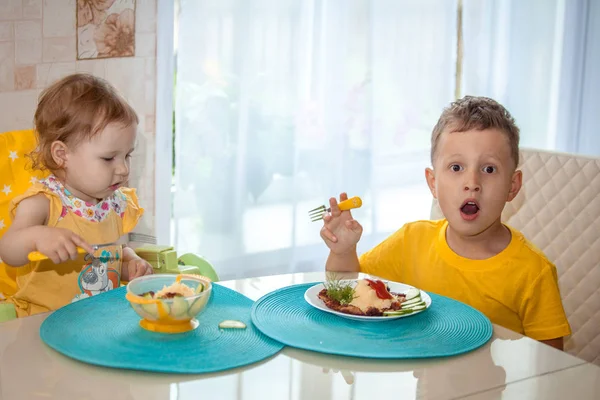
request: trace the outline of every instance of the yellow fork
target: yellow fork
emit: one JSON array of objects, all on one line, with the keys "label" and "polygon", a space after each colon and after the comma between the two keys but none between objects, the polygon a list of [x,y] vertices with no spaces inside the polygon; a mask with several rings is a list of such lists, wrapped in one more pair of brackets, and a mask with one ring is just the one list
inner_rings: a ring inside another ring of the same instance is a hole
[{"label": "yellow fork", "polygon": [[[360,197],[356,196],[343,201],[338,204],[340,210],[344,211],[362,207],[362,201]],[[315,208],[309,211],[309,216],[312,222],[314,222],[322,219],[326,212],[331,212],[331,208],[327,208],[324,204],[320,206]]]},{"label": "yellow fork", "polygon": [[[48,258],[47,256],[40,252],[36,251],[28,253],[28,257],[29,261],[33,262],[47,260]],[[103,247],[110,246],[118,244],[114,242],[112,243],[99,244],[91,245],[91,246],[95,251]],[[78,254],[87,254],[88,252],[82,248],[78,247],[77,246],[77,250]]]}]

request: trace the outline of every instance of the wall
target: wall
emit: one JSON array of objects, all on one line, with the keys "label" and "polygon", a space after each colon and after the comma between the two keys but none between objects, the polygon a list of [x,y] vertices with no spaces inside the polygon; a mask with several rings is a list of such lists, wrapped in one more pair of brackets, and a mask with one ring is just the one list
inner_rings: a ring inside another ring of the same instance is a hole
[{"label": "wall", "polygon": [[134,153],[130,185],[138,189],[139,196],[146,213],[136,231],[152,233],[154,221],[154,163],[156,55],[156,0],[137,0],[136,11],[135,57],[77,61],[76,54],[76,16],[77,0],[0,0],[0,132],[30,128],[39,93],[54,80],[77,71],[85,71],[107,79],[129,100],[140,116],[139,143]]}]

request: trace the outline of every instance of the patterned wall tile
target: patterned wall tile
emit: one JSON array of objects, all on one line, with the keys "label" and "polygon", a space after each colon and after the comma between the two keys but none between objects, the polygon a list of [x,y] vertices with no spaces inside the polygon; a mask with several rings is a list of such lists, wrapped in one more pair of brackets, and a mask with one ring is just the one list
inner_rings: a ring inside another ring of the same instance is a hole
[{"label": "patterned wall tile", "polygon": [[14,75],[15,85],[15,90],[21,90],[32,89],[36,88],[36,65],[30,65],[28,66],[16,66]]},{"label": "patterned wall tile", "polygon": [[43,62],[75,61],[75,41],[73,37],[52,37],[52,38],[43,38]]},{"label": "patterned wall tile", "polygon": [[23,64],[27,65],[42,62],[42,39],[33,39],[15,40],[15,62],[20,65]]},{"label": "patterned wall tile", "polygon": [[138,113],[143,113],[146,102],[145,97],[144,75],[143,73],[145,66],[145,60],[141,58],[112,58],[106,60],[106,79],[116,86],[131,103]]},{"label": "patterned wall tile", "polygon": [[2,131],[25,129],[30,129],[33,125],[33,116],[37,101],[39,90],[30,90],[7,92],[0,92],[0,118]]},{"label": "patterned wall tile", "polygon": [[13,42],[0,42],[0,91],[9,91],[14,89],[14,65],[15,53],[14,46]]},{"label": "patterned wall tile", "polygon": [[63,63],[53,63],[37,64],[37,88],[44,88],[48,86],[52,83],[68,75],[76,72],[76,66],[75,62],[67,62]]},{"label": "patterned wall tile", "polygon": [[22,0],[22,17],[25,19],[38,19],[42,18],[42,0]]},{"label": "patterned wall tile", "polygon": [[76,67],[77,71],[82,72],[86,72],[105,79],[106,74],[105,72],[106,68],[106,64],[104,59],[95,59],[93,60],[81,60],[76,62]]},{"label": "patterned wall tile", "polygon": [[156,0],[137,0],[136,5],[136,33],[156,32]]},{"label": "patterned wall tile", "polygon": [[146,78],[155,79],[156,75],[156,58],[152,57],[150,58],[146,58],[145,61],[145,76]]},{"label": "patterned wall tile", "polygon": [[75,24],[75,9],[77,2],[76,0],[45,0],[43,8],[43,34],[45,38],[54,37],[73,37],[76,35]]},{"label": "patterned wall tile", "polygon": [[15,40],[32,39],[41,39],[42,35],[42,22],[38,20],[27,20],[23,21],[15,21]]},{"label": "patterned wall tile", "polygon": [[6,22],[0,22],[0,41],[12,41],[14,38],[14,25],[12,21],[8,21]]},{"label": "patterned wall tile", "polygon": [[22,4],[21,0],[2,0],[0,3],[0,20],[17,20],[22,18]]},{"label": "patterned wall tile", "polygon": [[156,85],[154,80],[146,80],[144,85],[145,97],[143,112],[147,114],[154,114],[156,94]]},{"label": "patterned wall tile", "polygon": [[153,115],[146,115],[145,118],[145,132],[152,133],[154,133],[155,129],[155,116]]},{"label": "patterned wall tile", "polygon": [[156,33],[136,33],[136,57],[156,57]]}]

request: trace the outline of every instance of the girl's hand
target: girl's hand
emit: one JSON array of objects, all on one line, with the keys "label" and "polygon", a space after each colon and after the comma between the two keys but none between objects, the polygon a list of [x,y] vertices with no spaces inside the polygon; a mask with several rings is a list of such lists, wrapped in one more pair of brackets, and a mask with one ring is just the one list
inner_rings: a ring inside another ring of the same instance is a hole
[{"label": "girl's hand", "polygon": [[45,255],[56,264],[77,259],[78,255],[77,247],[81,247],[90,254],[94,253],[93,248],[78,235],[68,229],[40,226],[36,230],[34,242],[35,246],[35,250]]},{"label": "girl's hand", "polygon": [[[320,234],[332,253],[341,255],[354,250],[356,245],[360,239],[363,229],[361,225],[357,221],[353,219],[350,211],[341,211],[335,198],[330,198],[330,203],[331,213],[323,216],[324,224]],[[347,193],[340,193],[340,202],[348,199]]]},{"label": "girl's hand", "polygon": [[153,267],[145,260],[141,258],[134,258],[128,261],[123,271],[122,276],[124,281],[130,281],[141,276],[153,274]]}]

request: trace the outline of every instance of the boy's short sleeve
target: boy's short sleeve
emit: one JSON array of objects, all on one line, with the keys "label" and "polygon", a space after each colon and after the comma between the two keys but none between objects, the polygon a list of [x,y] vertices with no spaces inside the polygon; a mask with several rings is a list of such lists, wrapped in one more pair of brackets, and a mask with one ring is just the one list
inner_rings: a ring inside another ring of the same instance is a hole
[{"label": "boy's short sleeve", "polygon": [[406,224],[372,249],[362,254],[359,258],[360,272],[381,277],[388,277],[390,280],[393,275],[397,281],[402,269],[402,258],[404,241]]},{"label": "boy's short sleeve", "polygon": [[554,265],[550,264],[543,270],[524,295],[520,313],[521,318],[525,335],[537,340],[546,340],[563,337],[571,334],[571,329],[564,310],[560,294],[556,269]]},{"label": "boy's short sleeve", "polygon": [[135,228],[141,217],[144,213],[144,209],[140,207],[136,191],[134,188],[120,188],[121,192],[124,196],[126,201],[126,205],[123,216],[123,234],[133,231]]}]

